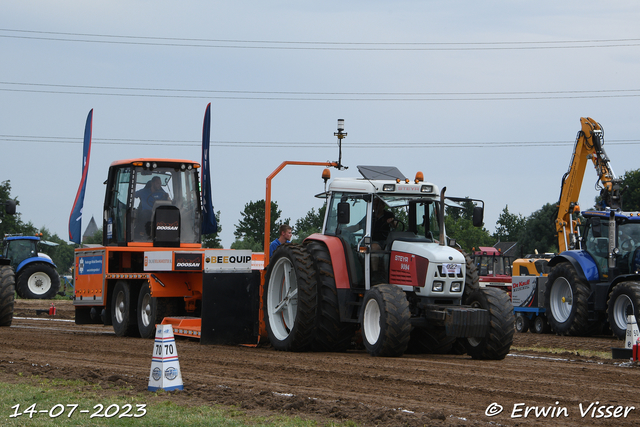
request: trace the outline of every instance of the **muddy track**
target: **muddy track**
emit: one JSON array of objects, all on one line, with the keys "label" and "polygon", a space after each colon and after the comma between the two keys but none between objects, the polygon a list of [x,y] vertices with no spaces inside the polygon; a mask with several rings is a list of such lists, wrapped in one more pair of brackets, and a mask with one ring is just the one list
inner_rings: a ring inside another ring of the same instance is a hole
[{"label": "muddy track", "polygon": [[[185,390],[158,396],[147,392],[153,340],[115,337],[111,328],[96,326],[77,326],[72,322],[39,320],[49,318],[72,320],[73,308],[67,301],[55,301],[57,312],[56,317],[34,311],[49,308],[50,302],[17,300],[12,328],[0,328],[0,372],[4,381],[24,381],[25,373],[50,378],[79,379],[102,385],[106,394],[113,385],[131,386],[130,394],[146,400],[170,399],[186,406],[214,403],[239,406],[249,413],[264,414],[276,412],[323,420],[352,420],[366,426],[479,425],[537,425],[543,420],[551,425],[581,426],[586,425],[640,425],[640,395],[635,391],[640,379],[640,368],[637,364],[601,359],[586,352],[610,352],[611,346],[619,346],[623,343],[608,337],[586,338],[562,337],[552,335],[516,334],[514,346],[524,350],[512,350],[504,361],[474,361],[467,356],[441,355],[406,355],[400,358],[372,358],[362,350],[350,350],[344,353],[283,353],[268,347],[201,346],[197,341],[177,338],[177,345]],[[580,411],[580,403],[584,410],[593,402],[608,405],[634,406],[626,417],[594,419],[590,410],[583,418]],[[551,408],[556,410],[545,417],[531,412],[528,417],[511,418],[523,414],[526,407]],[[486,416],[487,408],[494,402],[502,406],[504,411],[493,417]],[[532,352],[531,347],[567,350],[559,354]],[[567,417],[559,408],[566,408]],[[559,412],[561,417],[550,417]]]}]

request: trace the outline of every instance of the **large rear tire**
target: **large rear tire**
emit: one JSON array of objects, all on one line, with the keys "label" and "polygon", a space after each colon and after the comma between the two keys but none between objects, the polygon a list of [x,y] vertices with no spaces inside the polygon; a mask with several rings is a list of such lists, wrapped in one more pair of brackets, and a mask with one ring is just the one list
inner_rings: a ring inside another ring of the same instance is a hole
[{"label": "large rear tire", "polygon": [[640,319],[640,282],[623,282],[616,285],[611,292],[609,298],[607,306],[607,312],[611,331],[620,339],[624,339],[626,335],[627,321],[627,308],[631,307],[631,313],[638,319]]},{"label": "large rear tire", "polygon": [[58,274],[52,265],[41,262],[35,262],[25,266],[18,274],[17,294],[21,297],[27,299],[51,299],[55,297],[60,287],[60,279]]},{"label": "large rear tire", "polygon": [[265,282],[265,288],[263,293],[264,303],[264,319],[269,339],[272,345],[276,350],[297,352],[310,350],[314,338],[317,313],[317,289],[316,272],[312,258],[309,252],[302,246],[294,244],[286,244],[279,247],[270,261]]},{"label": "large rear tire", "polygon": [[588,300],[590,293],[590,287],[580,280],[574,267],[569,262],[564,262],[553,267],[549,274],[545,294],[545,305],[548,322],[553,330],[560,335],[584,336],[589,335],[590,328],[589,321]]},{"label": "large rear tire", "polygon": [[472,337],[463,339],[467,353],[474,359],[487,360],[503,360],[509,352],[512,344],[515,331],[514,326],[515,319],[512,305],[507,293],[500,289],[490,287],[479,289],[471,293],[465,301],[465,305],[477,308],[488,310],[490,318],[490,325],[487,334],[483,337]]},{"label": "large rear tire", "polygon": [[7,265],[0,266],[0,326],[11,326],[14,309],[15,287],[15,276],[13,268]]},{"label": "large rear tire", "polygon": [[411,316],[409,305],[405,293],[396,285],[382,284],[372,288],[365,293],[360,317],[363,342],[369,354],[376,357],[399,357],[403,355],[407,348],[409,342],[412,327],[410,322]]},{"label": "large rear tire", "polygon": [[131,288],[129,283],[125,281],[117,281],[112,294],[111,314],[114,331],[116,335],[121,337],[128,336],[139,336],[136,313],[136,302],[132,300]]},{"label": "large rear tire", "polygon": [[340,321],[340,308],[333,268],[329,252],[324,244],[316,241],[311,241],[304,244],[312,256],[317,274],[318,296],[318,313],[315,338],[312,346],[314,351],[343,352],[350,346],[356,330],[356,324]]}]

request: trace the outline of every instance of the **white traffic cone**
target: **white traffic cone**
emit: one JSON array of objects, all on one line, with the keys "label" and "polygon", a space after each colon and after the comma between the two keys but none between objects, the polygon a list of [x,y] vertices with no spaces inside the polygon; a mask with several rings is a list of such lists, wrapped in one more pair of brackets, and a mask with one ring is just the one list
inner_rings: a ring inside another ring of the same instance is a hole
[{"label": "white traffic cone", "polygon": [[640,338],[640,331],[637,324],[636,318],[633,314],[631,315],[627,315],[627,325],[625,343],[625,348],[632,349],[634,344],[637,343],[638,338]]},{"label": "white traffic cone", "polygon": [[156,391],[160,389],[167,391],[176,390],[183,390],[183,383],[178,359],[178,355],[172,325],[169,324],[165,325],[157,325],[148,388],[149,391]]}]

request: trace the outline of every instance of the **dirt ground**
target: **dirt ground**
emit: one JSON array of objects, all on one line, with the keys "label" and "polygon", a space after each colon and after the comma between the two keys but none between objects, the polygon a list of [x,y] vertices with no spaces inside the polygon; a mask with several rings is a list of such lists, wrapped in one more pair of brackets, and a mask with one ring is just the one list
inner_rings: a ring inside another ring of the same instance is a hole
[{"label": "dirt ground", "polygon": [[[372,358],[364,351],[354,350],[343,353],[282,353],[268,347],[252,348],[237,346],[204,346],[193,340],[177,338],[176,342],[185,390],[157,396],[147,391],[153,346],[153,340],[115,337],[110,327],[74,325],[73,307],[69,301],[53,301],[57,309],[55,317],[44,314],[52,302],[17,300],[12,327],[0,329],[0,374],[3,381],[18,382],[32,374],[47,378],[78,379],[101,385],[106,394],[113,386],[129,386],[131,395],[145,400],[166,399],[185,405],[221,404],[234,405],[253,415],[283,413],[321,421],[354,421],[363,426],[537,425],[542,424],[569,426],[600,425],[635,426],[640,425],[640,394],[634,391],[640,380],[640,367],[637,363],[594,356],[589,352],[608,352],[624,343],[608,337],[580,338],[528,333],[516,335],[511,353],[502,361],[475,361],[464,355],[406,355],[400,358]],[[567,350],[559,353],[529,351],[530,347]]]}]

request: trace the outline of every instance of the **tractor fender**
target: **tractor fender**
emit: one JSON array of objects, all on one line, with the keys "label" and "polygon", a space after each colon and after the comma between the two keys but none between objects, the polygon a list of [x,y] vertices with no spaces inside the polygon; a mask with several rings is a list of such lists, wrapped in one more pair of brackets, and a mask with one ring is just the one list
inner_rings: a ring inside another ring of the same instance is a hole
[{"label": "tractor fender", "polygon": [[317,241],[323,243],[328,249],[334,274],[336,287],[338,289],[350,289],[349,270],[347,264],[347,257],[345,254],[345,249],[340,238],[335,236],[329,236],[317,233],[311,235],[305,239],[305,242],[310,241]]},{"label": "tractor fender", "polygon": [[599,282],[599,275],[597,265],[593,258],[585,250],[569,250],[561,253],[550,260],[548,264],[549,268],[550,268],[562,262],[569,262],[575,269],[578,275],[578,277],[586,283]]},{"label": "tractor fender", "polygon": [[48,264],[50,264],[54,269],[58,268],[56,266],[48,256],[36,256],[38,257],[34,257],[28,258],[21,262],[18,266],[15,273],[19,273],[26,265],[31,264],[35,262],[42,262]]}]

